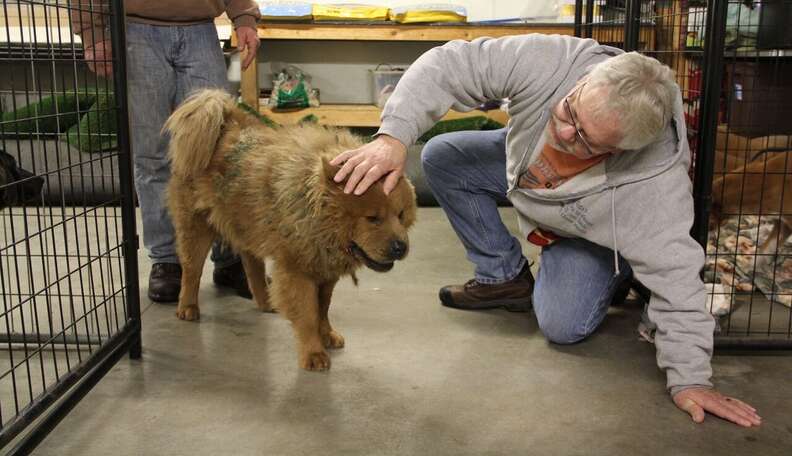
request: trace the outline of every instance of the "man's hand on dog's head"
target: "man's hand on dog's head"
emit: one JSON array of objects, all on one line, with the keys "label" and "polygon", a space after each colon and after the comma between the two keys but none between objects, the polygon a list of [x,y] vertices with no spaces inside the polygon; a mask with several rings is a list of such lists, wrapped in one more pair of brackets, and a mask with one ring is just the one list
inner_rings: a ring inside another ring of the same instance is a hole
[{"label": "man's hand on dog's head", "polygon": [[364,193],[370,186],[384,176],[386,176],[383,188],[386,195],[394,189],[404,171],[407,154],[407,147],[398,140],[388,135],[380,135],[373,141],[357,149],[346,151],[334,158],[329,164],[337,166],[344,164],[334,177],[335,182],[341,182],[347,179],[344,192],[348,194],[354,192],[355,196]]}]

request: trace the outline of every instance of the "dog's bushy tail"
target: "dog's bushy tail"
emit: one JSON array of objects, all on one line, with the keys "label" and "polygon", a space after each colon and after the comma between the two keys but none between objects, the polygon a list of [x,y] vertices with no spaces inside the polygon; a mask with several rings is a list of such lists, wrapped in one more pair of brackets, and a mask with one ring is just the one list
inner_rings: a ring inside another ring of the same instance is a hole
[{"label": "dog's bushy tail", "polygon": [[169,156],[173,173],[185,177],[189,177],[207,168],[211,160],[224,123],[227,115],[237,107],[231,95],[221,89],[205,89],[196,92],[189,96],[172,114],[165,123],[163,130],[170,133]]}]

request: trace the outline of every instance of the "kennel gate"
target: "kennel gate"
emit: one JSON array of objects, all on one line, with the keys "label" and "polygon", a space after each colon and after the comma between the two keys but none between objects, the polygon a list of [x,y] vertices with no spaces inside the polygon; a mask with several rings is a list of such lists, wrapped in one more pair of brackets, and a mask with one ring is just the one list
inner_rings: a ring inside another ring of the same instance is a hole
[{"label": "kennel gate", "polygon": [[[791,226],[792,174],[792,66],[792,0],[741,1],[707,0],[577,0],[575,4],[575,34],[630,51],[637,51],[656,58],[674,69],[682,93],[693,166],[691,172],[695,205],[695,218],[691,233],[707,250],[703,277],[708,289],[708,306],[716,318],[715,347],[722,348],[790,349],[792,345],[792,238],[787,228]],[[719,219],[711,219],[714,201],[725,203],[726,175],[739,182],[738,196],[732,197],[736,210],[719,213]],[[758,206],[748,201],[758,198]],[[744,169],[751,162],[754,168]]]},{"label": "kennel gate", "polygon": [[[0,180],[0,191],[9,204],[0,205],[0,364],[0,449],[13,454],[28,454],[127,351],[132,358],[140,358],[140,322],[135,215],[127,114],[123,0],[47,0],[43,1],[3,1],[0,41],[0,148],[31,174]],[[80,14],[98,31],[92,41],[108,40],[112,47],[113,79],[98,78],[86,67],[82,42],[74,36],[70,19]]]}]

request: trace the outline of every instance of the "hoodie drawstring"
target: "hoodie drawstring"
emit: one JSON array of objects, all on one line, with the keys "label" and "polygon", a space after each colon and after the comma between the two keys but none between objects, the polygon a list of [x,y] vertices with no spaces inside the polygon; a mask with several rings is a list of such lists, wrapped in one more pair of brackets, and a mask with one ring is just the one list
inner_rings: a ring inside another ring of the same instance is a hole
[{"label": "hoodie drawstring", "polygon": [[611,208],[612,236],[613,240],[614,262],[615,271],[614,276],[618,276],[620,273],[619,263],[617,242],[616,219],[615,208],[616,188],[615,186],[611,188],[612,191]]}]

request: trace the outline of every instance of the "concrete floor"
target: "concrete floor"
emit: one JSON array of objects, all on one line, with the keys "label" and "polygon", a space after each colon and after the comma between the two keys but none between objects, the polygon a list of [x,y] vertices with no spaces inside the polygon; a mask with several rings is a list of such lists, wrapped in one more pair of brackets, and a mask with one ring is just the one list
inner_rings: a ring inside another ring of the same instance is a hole
[{"label": "concrete floor", "polygon": [[[714,360],[715,380],[722,390],[755,405],[765,420],[761,428],[745,430],[710,416],[699,426],[675,408],[664,389],[664,376],[655,366],[654,347],[636,339],[637,309],[613,309],[600,330],[585,343],[564,347],[549,345],[543,338],[532,315],[501,311],[465,312],[443,308],[436,297],[439,286],[464,281],[472,274],[460,245],[440,209],[422,209],[411,238],[412,253],[388,275],[362,271],[357,289],[347,279],[338,286],[330,316],[348,344],[332,354],[333,369],[326,373],[304,372],[297,367],[293,337],[288,322],[279,315],[258,313],[253,303],[218,291],[211,284],[208,266],[201,292],[203,318],[199,324],[176,320],[173,306],[149,303],[143,288],[143,359],[120,361],[38,448],[36,455],[305,455],[458,455],[531,454],[544,455],[792,455],[792,356],[717,356]],[[141,250],[141,283],[145,286],[149,264]],[[503,210],[509,227],[516,230],[516,222],[509,209]]]}]

